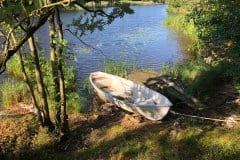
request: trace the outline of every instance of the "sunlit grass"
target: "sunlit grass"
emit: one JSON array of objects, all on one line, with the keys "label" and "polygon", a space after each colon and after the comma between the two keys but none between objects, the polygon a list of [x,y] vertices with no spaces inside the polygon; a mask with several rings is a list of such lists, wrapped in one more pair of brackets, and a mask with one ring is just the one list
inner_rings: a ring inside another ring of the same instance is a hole
[{"label": "sunlit grass", "polygon": [[161,68],[161,74],[171,75],[171,76],[179,78],[180,80],[187,81],[192,81],[196,79],[202,72],[207,70],[208,68],[209,67],[205,65],[203,61],[199,60],[192,60],[190,61],[182,62],[176,65],[166,65]]},{"label": "sunlit grass", "polygon": [[[36,158],[37,155],[47,160],[53,159],[107,159],[150,159],[177,160],[181,159],[212,160],[228,160],[237,159],[240,155],[240,140],[239,136],[240,132],[240,128],[230,129],[219,126],[209,125],[201,125],[196,122],[192,123],[187,119],[182,122],[183,124],[177,127],[172,124],[174,122],[164,122],[160,124],[148,125],[150,124],[144,125],[142,127],[133,129],[132,127],[129,128],[123,124],[118,123],[106,125],[99,128],[92,129],[90,128],[82,128],[85,130],[89,130],[83,139],[75,140],[73,144],[74,148],[67,152],[67,154],[60,149],[57,149],[56,141],[53,136],[49,135],[47,131],[41,128],[37,134],[33,123],[28,119],[26,124],[21,121],[15,120],[14,124],[25,124],[23,125],[17,125],[18,131],[22,135],[18,135],[19,142],[30,143],[32,148],[26,152],[22,152],[23,148],[18,148],[18,153],[26,153],[22,157],[26,159]],[[0,135],[1,139],[0,142],[9,137],[13,133],[4,131]],[[9,147],[14,146],[16,141],[8,141]],[[34,133],[34,136],[27,137],[24,135],[29,135],[30,133]],[[4,122],[2,126],[6,126],[5,124],[10,123],[9,120]],[[76,133],[71,136],[78,136],[82,133]],[[32,129],[29,130],[23,129],[27,127]],[[12,129],[7,129],[7,131],[12,131]],[[23,141],[21,137],[25,137]]]},{"label": "sunlit grass", "polygon": [[15,105],[21,102],[23,102],[27,104],[31,103],[31,99],[26,85],[24,82],[19,82],[15,80],[11,79],[6,79],[5,81],[4,79],[2,86],[0,86],[0,93],[1,99],[0,97],[3,106],[6,107],[10,107],[13,105]]},{"label": "sunlit grass", "polygon": [[102,70],[105,72],[112,74],[117,75],[121,77],[125,77],[126,76],[128,72],[133,72],[131,71],[137,70],[137,65],[135,64],[131,64],[131,65],[126,62],[122,61],[105,61],[102,65]]},{"label": "sunlit grass", "polygon": [[106,141],[108,141],[112,140],[118,136],[121,135],[126,132],[126,130],[123,126],[119,125],[114,125],[116,126],[113,126],[109,128],[104,127],[99,129],[97,129],[92,131],[88,138],[89,143],[90,143],[97,146],[102,143]]},{"label": "sunlit grass", "polygon": [[217,87],[220,81],[219,82],[219,77],[223,76],[225,75],[223,75],[226,69],[225,67],[219,64],[213,65],[209,65],[204,63],[204,61],[197,59],[199,60],[192,60],[184,62],[182,62],[178,64],[173,66],[169,65],[163,66],[161,69],[161,73],[167,75],[171,75],[169,76],[175,77],[184,82],[186,87],[185,90],[189,93],[194,95],[195,94],[200,93],[207,90],[211,88]]}]

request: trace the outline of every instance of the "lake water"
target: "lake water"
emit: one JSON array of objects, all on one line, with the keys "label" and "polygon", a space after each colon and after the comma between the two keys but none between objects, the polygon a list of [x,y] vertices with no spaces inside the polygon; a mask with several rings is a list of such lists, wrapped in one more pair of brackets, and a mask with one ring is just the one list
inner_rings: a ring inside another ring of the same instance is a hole
[{"label": "lake water", "polygon": [[[157,71],[164,65],[170,63],[174,64],[182,60],[184,56],[179,42],[180,34],[173,31],[163,25],[163,21],[168,15],[166,11],[166,5],[154,5],[152,6],[137,6],[131,7],[134,9],[135,13],[131,15],[126,15],[123,19],[118,19],[108,26],[107,25],[103,31],[97,31],[82,37],[83,41],[98,49],[96,50],[89,48],[90,53],[86,54],[81,50],[86,50],[87,47],[65,30],[64,35],[69,42],[71,52],[76,53],[78,76],[79,83],[88,76],[90,72],[101,70],[101,67],[105,60],[112,59],[128,62],[130,64],[136,64],[141,68],[150,68]],[[49,45],[48,26],[46,23],[36,34],[39,38],[40,45],[45,49],[46,53],[49,51]],[[66,29],[66,24],[71,23],[72,19],[78,17],[83,12],[72,11],[74,12],[65,12],[61,14],[64,26]],[[0,83],[6,76],[7,73],[0,75]]]},{"label": "lake water", "polygon": [[[87,77],[90,72],[101,70],[101,67],[104,62],[109,59],[124,61],[130,64],[137,64],[138,67],[143,68],[150,68],[157,71],[162,67],[160,66],[170,63],[175,63],[182,60],[184,56],[179,43],[179,34],[165,27],[163,23],[164,20],[168,15],[166,11],[166,5],[154,5],[152,6],[137,6],[131,7],[134,9],[135,13],[131,15],[127,15],[120,19],[115,20],[111,25],[106,26],[103,31],[97,31],[91,34],[86,35],[81,38],[84,42],[92,46],[97,49],[92,49],[83,44],[76,38],[66,31],[64,33],[65,38],[69,41],[71,52],[76,53],[78,76],[79,80]],[[49,48],[49,38],[46,34],[48,30],[48,26],[44,25],[37,34],[39,41],[44,48]],[[71,22],[73,18],[77,18],[83,12],[72,11],[74,12],[65,12],[61,14],[61,16],[65,29],[67,24]],[[87,54],[83,50],[90,52]]]}]

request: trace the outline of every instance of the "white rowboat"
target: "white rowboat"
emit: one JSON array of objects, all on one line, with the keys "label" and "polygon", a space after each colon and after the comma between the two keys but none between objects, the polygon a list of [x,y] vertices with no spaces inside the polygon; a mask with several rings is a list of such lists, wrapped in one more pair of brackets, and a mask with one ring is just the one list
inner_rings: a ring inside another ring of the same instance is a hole
[{"label": "white rowboat", "polygon": [[161,120],[168,112],[172,104],[165,96],[155,91],[150,89],[145,86],[123,78],[110,74],[98,71],[99,72],[94,72],[90,74],[89,79],[97,94],[102,100],[106,102],[110,102],[116,105],[129,112],[138,113],[151,120]]}]

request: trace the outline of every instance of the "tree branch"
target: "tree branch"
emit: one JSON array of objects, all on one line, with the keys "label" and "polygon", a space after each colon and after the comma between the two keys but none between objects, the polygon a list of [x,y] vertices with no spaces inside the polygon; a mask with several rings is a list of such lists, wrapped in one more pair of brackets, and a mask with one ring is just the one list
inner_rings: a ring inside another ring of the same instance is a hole
[{"label": "tree branch", "polygon": [[72,3],[79,6],[85,10],[91,13],[94,13],[94,16],[96,16],[96,14],[101,14],[103,16],[111,18],[115,18],[117,17],[108,14],[102,10],[101,9],[95,10],[90,9],[82,4],[76,1],[73,1]]},{"label": "tree branch", "polygon": [[81,43],[90,48],[97,51],[101,54],[106,58],[107,58],[110,60],[112,60],[108,58],[108,56],[104,54],[102,50],[95,47],[89,44],[88,44],[81,39],[77,36],[69,29],[64,29],[67,31],[73,36],[81,42]]},{"label": "tree branch", "polygon": [[[51,8],[48,12],[40,17],[37,23],[35,23],[35,25],[29,27],[27,31],[22,37],[22,38],[15,46],[10,49],[7,48],[2,50],[2,54],[0,56],[0,74],[4,72],[5,70],[7,61],[16,53],[29,38],[45,23],[53,10]],[[15,29],[22,23],[22,21],[17,24],[17,25],[12,28]],[[9,35],[10,35],[12,31],[10,31]],[[7,45],[6,47],[8,47]]]}]

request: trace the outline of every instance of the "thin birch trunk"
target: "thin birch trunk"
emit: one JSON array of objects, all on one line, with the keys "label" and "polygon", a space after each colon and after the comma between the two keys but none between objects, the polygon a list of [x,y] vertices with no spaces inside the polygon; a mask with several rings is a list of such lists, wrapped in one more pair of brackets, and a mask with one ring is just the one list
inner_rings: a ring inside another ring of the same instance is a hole
[{"label": "thin birch trunk", "polygon": [[66,134],[67,133],[69,132],[68,117],[68,116],[66,112],[66,99],[65,86],[65,82],[63,70],[63,65],[62,67],[63,61],[62,63],[63,55],[63,39],[64,41],[63,34],[62,24],[61,20],[59,10],[57,7],[55,11],[56,13],[56,19],[58,28],[57,29],[59,40],[59,44],[60,44],[58,52],[59,58],[58,66],[59,82],[60,86],[61,108],[61,118],[62,128],[62,132]]},{"label": "thin birch trunk", "polygon": [[50,131],[52,131],[54,130],[54,126],[50,118],[49,109],[47,99],[47,97],[43,80],[43,78],[40,66],[38,54],[35,43],[33,35],[32,37],[30,37],[28,41],[29,43],[30,53],[32,57],[34,63],[34,67],[36,79],[37,84],[39,93],[40,93],[41,103],[43,111],[43,124],[48,127]]},{"label": "thin birch trunk", "polygon": [[[19,55],[20,65],[24,80],[27,86],[31,96],[32,102],[35,109],[36,107],[37,111],[38,119],[41,125],[43,126],[43,119],[41,113],[41,111],[37,103],[36,96],[35,97],[33,86],[31,84],[26,72],[24,62],[22,57],[21,48],[19,51]],[[15,45],[16,43],[17,42],[15,37],[12,33],[12,37],[13,39]]]},{"label": "thin birch trunk", "polygon": [[61,130],[61,113],[60,96],[60,87],[59,83],[58,68],[58,64],[56,52],[56,31],[55,27],[54,14],[52,14],[49,18],[49,22],[50,40],[50,58],[52,70],[52,74],[54,85],[54,99],[56,103],[55,110],[55,118],[56,124],[60,132]]}]

